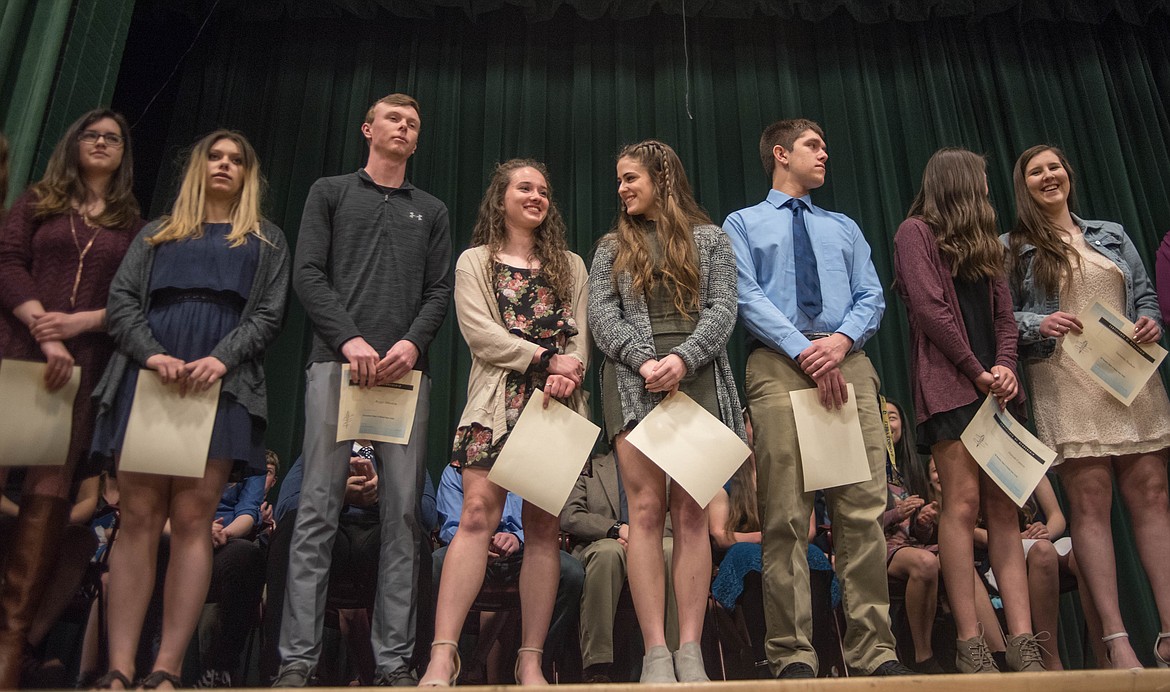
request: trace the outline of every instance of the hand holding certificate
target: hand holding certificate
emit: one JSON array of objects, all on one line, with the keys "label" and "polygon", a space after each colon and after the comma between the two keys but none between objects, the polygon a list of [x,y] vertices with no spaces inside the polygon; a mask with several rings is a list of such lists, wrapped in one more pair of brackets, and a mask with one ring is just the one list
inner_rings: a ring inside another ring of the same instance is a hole
[{"label": "hand holding certificate", "polygon": [[413,425],[421,380],[421,372],[414,369],[397,381],[368,388],[362,388],[350,382],[350,366],[346,363],[342,367],[337,426],[337,441],[364,439],[405,445],[409,443]]},{"label": "hand holding certificate", "polygon": [[9,360],[0,363],[0,451],[0,466],[56,466],[66,464],[71,437],[74,400],[80,384],[80,367],[74,366],[65,386],[50,392],[45,384],[46,363]]},{"label": "hand holding certificate", "polygon": [[202,392],[188,389],[186,395],[180,395],[180,383],[163,384],[159,374],[153,370],[143,369],[139,373],[118,466],[118,470],[198,478],[204,476],[222,381],[218,381]]},{"label": "hand holding certificate", "polygon": [[560,513],[589,456],[601,428],[555,399],[550,399],[546,408],[542,391],[537,389],[531,395],[488,475],[488,479],[554,516]]},{"label": "hand holding certificate", "polygon": [[661,401],[627,436],[627,441],[648,457],[676,482],[683,487],[700,506],[705,508],[715,494],[741,465],[751,451],[733,431],[682,392],[676,392]]},{"label": "hand holding certificate", "polygon": [[1123,316],[1097,302],[1079,316],[1084,327],[1081,334],[1068,334],[1063,338],[1062,347],[1069,357],[1081,367],[1107,391],[1127,406],[1131,404],[1166,356],[1167,351],[1157,344],[1139,344],[1133,337],[1135,325]]},{"label": "hand holding certificate", "polygon": [[1000,410],[994,396],[988,396],[960,437],[967,450],[983,470],[1017,505],[1022,507],[1046,473],[1056,456],[1056,452],[1043,444],[1005,410]]},{"label": "hand holding certificate", "polygon": [[855,483],[870,480],[871,476],[862,432],[853,384],[847,384],[848,399],[840,409],[827,409],[820,403],[817,388],[793,391],[790,395],[801,457],[805,492]]}]

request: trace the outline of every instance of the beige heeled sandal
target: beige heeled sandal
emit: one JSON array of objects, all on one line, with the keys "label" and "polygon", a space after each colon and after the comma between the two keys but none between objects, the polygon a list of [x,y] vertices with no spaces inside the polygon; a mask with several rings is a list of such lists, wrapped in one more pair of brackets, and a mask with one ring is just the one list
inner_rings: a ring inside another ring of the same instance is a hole
[{"label": "beige heeled sandal", "polygon": [[519,655],[526,652],[530,653],[534,653],[541,657],[543,656],[543,649],[534,647],[520,647],[517,651],[517,658],[514,667],[514,678],[515,684],[520,685],[519,675],[520,661]]},{"label": "beige heeled sandal", "polygon": [[459,646],[458,642],[451,640],[434,640],[431,645],[431,650],[438,646],[450,646],[453,650],[454,669],[448,680],[419,681],[418,687],[452,687],[456,685],[461,669],[461,661],[459,653]]},{"label": "beige heeled sandal", "polygon": [[[1112,659],[1108,649],[1109,642],[1120,639],[1128,639],[1129,635],[1126,631],[1120,631],[1108,635],[1102,636],[1101,640],[1106,646],[1106,663],[1112,668]],[[1144,668],[1140,666],[1128,668],[1131,671],[1140,671]]]},{"label": "beige heeled sandal", "polygon": [[1157,667],[1163,669],[1170,668],[1170,661],[1168,661],[1161,656],[1159,652],[1159,644],[1165,639],[1170,638],[1170,632],[1159,632],[1155,640],[1153,649],[1154,657],[1157,663]]}]

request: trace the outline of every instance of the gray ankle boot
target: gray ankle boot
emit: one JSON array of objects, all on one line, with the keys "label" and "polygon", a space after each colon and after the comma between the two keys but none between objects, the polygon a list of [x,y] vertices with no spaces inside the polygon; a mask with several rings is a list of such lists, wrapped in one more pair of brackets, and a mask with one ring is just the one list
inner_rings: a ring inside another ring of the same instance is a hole
[{"label": "gray ankle boot", "polygon": [[673,683],[677,682],[675,675],[673,658],[668,648],[660,645],[651,648],[646,654],[643,659],[640,682],[650,684]]},{"label": "gray ankle boot", "polygon": [[681,645],[674,655],[674,671],[678,682],[709,682],[710,680],[706,673],[701,650],[698,642],[689,642]]}]

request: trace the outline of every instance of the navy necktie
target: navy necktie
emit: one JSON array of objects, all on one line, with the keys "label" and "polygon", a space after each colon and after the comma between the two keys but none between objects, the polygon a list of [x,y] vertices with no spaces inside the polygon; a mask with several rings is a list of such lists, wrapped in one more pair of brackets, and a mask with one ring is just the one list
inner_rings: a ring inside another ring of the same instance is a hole
[{"label": "navy necktie", "polygon": [[817,260],[807,230],[804,218],[804,203],[798,198],[792,198],[784,205],[792,209],[792,231],[798,307],[810,318],[816,318],[822,311],[822,298],[817,267]]}]

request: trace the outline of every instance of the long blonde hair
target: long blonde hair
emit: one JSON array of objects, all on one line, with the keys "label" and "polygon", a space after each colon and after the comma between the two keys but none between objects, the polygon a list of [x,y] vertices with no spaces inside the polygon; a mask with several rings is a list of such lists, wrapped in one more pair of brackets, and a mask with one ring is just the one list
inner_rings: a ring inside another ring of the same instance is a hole
[{"label": "long blonde hair", "polygon": [[670,146],[656,140],[646,140],[622,149],[616,160],[630,158],[644,167],[654,187],[659,214],[655,224],[642,215],[631,216],[622,204],[614,227],[606,237],[616,239],[616,249],[613,267],[615,282],[622,273],[629,273],[633,293],[645,296],[655,286],[654,265],[645,235],[650,228],[654,227],[662,252],[662,279],[672,281],[674,288],[673,306],[685,316],[698,308],[700,283],[698,254],[693,238],[693,226],[712,223],[709,217],[696,202],[680,159]]},{"label": "long blonde hair", "polygon": [[[504,196],[515,170],[527,167],[537,170],[544,177],[548,192],[548,208],[545,218],[534,230],[535,242],[532,253],[541,263],[541,273],[562,303],[571,303],[574,290],[572,272],[567,253],[566,226],[553,198],[553,191],[546,168],[543,163],[528,159],[512,159],[496,166],[480,205],[471,240],[471,247],[486,245],[489,250],[487,262],[491,263],[507,239],[504,205]],[[488,276],[493,275],[489,267]]]},{"label": "long blonde hair", "polygon": [[1032,196],[1027,186],[1027,168],[1033,158],[1047,151],[1051,151],[1057,156],[1067,175],[1069,183],[1067,203],[1070,213],[1075,209],[1075,175],[1064,153],[1058,147],[1047,145],[1038,145],[1025,150],[1018,159],[1013,169],[1013,182],[1017,211],[1016,225],[1009,236],[1011,272],[1012,281],[1018,286],[1024,279],[1025,268],[1020,260],[1020,248],[1025,242],[1035,247],[1031,264],[1037,285],[1049,296],[1058,295],[1075,269],[1080,268],[1079,255],[1070,251],[1062,236],[1062,229],[1051,221]]},{"label": "long blonde hair", "polygon": [[163,217],[158,231],[146,240],[150,245],[202,237],[205,212],[207,173],[207,163],[212,147],[221,140],[230,140],[240,148],[242,159],[243,184],[231,207],[231,230],[226,237],[230,247],[238,247],[246,244],[249,235],[254,235],[262,240],[266,240],[261,233],[263,181],[256,152],[246,138],[238,132],[222,129],[208,134],[197,142],[190,151],[180,189],[169,216]]},{"label": "long blonde hair", "polygon": [[986,193],[986,163],[984,157],[964,149],[946,147],[935,152],[925,166],[920,190],[911,205],[907,216],[921,218],[933,231],[941,255],[950,262],[952,275],[967,280],[996,277],[1004,273],[1004,250],[997,237],[995,212]]}]

